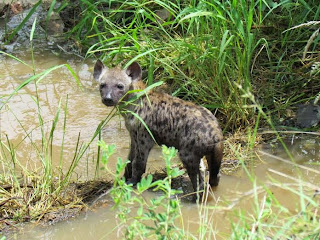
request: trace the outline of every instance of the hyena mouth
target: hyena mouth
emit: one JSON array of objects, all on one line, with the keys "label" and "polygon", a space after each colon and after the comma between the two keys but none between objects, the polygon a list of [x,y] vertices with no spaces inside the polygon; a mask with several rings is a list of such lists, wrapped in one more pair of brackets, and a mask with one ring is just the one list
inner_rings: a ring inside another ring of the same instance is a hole
[{"label": "hyena mouth", "polygon": [[102,99],[102,103],[106,105],[107,106],[115,106],[115,104],[113,100],[111,99]]}]

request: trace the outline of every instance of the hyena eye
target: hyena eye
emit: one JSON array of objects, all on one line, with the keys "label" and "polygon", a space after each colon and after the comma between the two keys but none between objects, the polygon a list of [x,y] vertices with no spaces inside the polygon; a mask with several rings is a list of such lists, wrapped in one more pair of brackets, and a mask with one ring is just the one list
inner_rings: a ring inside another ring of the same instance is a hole
[{"label": "hyena eye", "polygon": [[101,83],[100,86],[100,88],[104,88],[106,85],[106,83]]},{"label": "hyena eye", "polygon": [[117,84],[117,88],[120,90],[123,90],[124,89],[124,85],[122,84]]}]

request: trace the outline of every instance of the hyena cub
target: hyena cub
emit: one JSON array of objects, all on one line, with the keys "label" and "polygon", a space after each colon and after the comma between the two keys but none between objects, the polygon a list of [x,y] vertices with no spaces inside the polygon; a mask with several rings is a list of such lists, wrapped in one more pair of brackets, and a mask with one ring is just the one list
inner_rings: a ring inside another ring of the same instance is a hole
[{"label": "hyena cub", "polygon": [[[179,156],[184,165],[191,180],[194,190],[203,189],[203,179],[199,167],[201,158],[205,156],[207,160],[210,174],[209,177],[209,182],[211,186],[217,186],[219,181],[219,173],[223,152],[223,135],[216,118],[209,110],[194,104],[166,94],[152,91],[138,99],[134,104],[129,104],[125,106],[126,110],[132,111],[139,116],[145,122],[155,139],[157,144],[162,145],[172,146],[179,150]],[[114,106],[118,104],[120,100],[124,102],[133,97],[134,93],[127,94],[128,91],[135,89],[143,89],[144,85],[141,80],[142,72],[139,64],[135,62],[130,65],[126,70],[116,68],[108,69],[99,59],[95,64],[93,76],[100,84],[100,92],[103,103],[108,106]],[[128,158],[130,162],[125,170],[124,176],[129,183],[135,184],[140,181],[142,174],[145,172],[147,159],[150,151],[155,143],[147,130],[140,120],[133,115],[124,113],[125,125],[130,134],[131,140],[130,152]]]}]

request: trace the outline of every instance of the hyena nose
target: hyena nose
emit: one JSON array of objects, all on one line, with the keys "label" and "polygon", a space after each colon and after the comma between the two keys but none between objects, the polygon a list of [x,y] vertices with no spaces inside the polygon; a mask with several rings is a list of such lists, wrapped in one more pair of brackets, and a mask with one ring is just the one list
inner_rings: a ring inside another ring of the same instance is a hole
[{"label": "hyena nose", "polygon": [[114,106],[115,105],[113,100],[111,99],[113,98],[106,97],[102,98],[103,105],[104,104],[107,106]]}]

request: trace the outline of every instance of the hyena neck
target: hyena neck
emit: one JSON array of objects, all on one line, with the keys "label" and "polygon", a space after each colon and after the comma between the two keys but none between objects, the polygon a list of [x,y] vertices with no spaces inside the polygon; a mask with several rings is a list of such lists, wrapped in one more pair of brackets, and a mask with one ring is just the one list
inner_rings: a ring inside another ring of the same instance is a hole
[{"label": "hyena neck", "polygon": [[136,81],[132,83],[132,89],[135,90],[142,90],[146,88],[146,87],[145,83],[141,80],[137,81]]},{"label": "hyena neck", "polygon": [[[134,91],[132,92],[127,94],[124,98],[122,102],[122,103],[119,104],[120,113],[125,117],[127,111],[134,111],[139,104],[141,104],[141,102],[144,97],[144,95],[136,99],[135,98],[139,96],[140,91]],[[134,82],[133,82],[131,86],[129,91],[136,90],[144,90],[146,87],[142,80]]]}]

